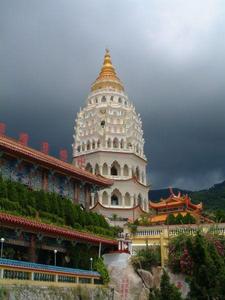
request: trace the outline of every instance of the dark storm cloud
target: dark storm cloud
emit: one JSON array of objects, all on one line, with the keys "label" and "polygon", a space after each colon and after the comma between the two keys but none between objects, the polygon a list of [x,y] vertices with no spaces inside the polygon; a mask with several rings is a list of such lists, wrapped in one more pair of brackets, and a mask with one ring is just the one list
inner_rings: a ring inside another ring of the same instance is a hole
[{"label": "dark storm cloud", "polygon": [[44,1],[25,0],[17,1],[0,0],[0,120],[6,122],[9,135],[16,136],[21,130],[29,133],[32,146],[39,147],[41,140],[49,140],[52,152],[56,155],[61,147],[65,147],[71,152],[74,118],[80,106],[83,106],[91,85],[98,73],[102,62],[105,46],[110,48],[113,62],[121,79],[124,83],[129,96],[134,103],[142,118],[146,143],[145,149],[149,162],[148,171],[152,187],[156,188],[171,185],[192,189],[204,188],[225,178],[225,87],[224,83],[225,57],[225,43],[224,36],[225,30],[224,5],[222,1],[211,0],[187,1],[182,0],[122,1],[71,1],[50,0]]}]

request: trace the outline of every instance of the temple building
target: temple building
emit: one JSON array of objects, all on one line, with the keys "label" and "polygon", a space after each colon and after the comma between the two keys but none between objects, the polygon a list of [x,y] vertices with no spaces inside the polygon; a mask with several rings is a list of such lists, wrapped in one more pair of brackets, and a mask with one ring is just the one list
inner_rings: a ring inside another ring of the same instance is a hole
[{"label": "temple building", "polygon": [[[7,137],[0,132],[0,174],[4,180],[8,180],[20,183],[28,188],[28,190],[42,190],[51,193],[55,193],[61,196],[62,201],[66,198],[88,210],[90,205],[90,197],[91,193],[109,187],[113,184],[113,180],[94,175],[87,171],[76,167],[62,160],[65,156],[60,159],[53,157],[48,154],[48,148],[46,142],[41,151],[35,150],[27,145],[28,139],[27,134],[21,134],[18,141]],[[55,250],[57,254],[58,265],[68,265],[65,259],[72,244],[77,247],[86,247],[92,250],[94,255],[100,255],[118,248],[118,243],[114,238],[98,236],[90,232],[82,232],[73,228],[44,223],[38,216],[29,216],[29,217],[14,215],[18,212],[12,209],[6,212],[3,205],[0,209],[0,235],[2,243],[1,245],[2,249],[4,240],[4,255],[8,258],[7,253],[14,252],[14,259],[26,261],[36,262],[44,264],[53,264],[52,258]],[[11,203],[8,199],[1,199],[6,202]]]},{"label": "temple building", "polygon": [[150,223],[150,224],[154,225],[159,224],[165,224],[167,219],[170,214],[173,214],[175,217],[180,213],[183,217],[189,213],[192,216],[197,220],[200,221],[203,219],[207,222],[212,221],[210,220],[205,220],[207,219],[202,216],[202,203],[197,204],[193,204],[190,197],[186,194],[187,195],[181,195],[181,193],[178,193],[178,195],[175,195],[171,188],[170,192],[171,192],[170,196],[166,199],[162,199],[161,198],[159,202],[154,202],[150,201],[149,204],[149,208],[151,212],[151,215],[149,219]]},{"label": "temple building", "polygon": [[34,190],[43,190],[47,192],[53,192],[70,199],[76,204],[81,204],[84,208],[89,209],[91,198],[91,194],[101,189],[109,187],[113,184],[113,180],[94,175],[87,171],[76,167],[70,164],[65,161],[65,156],[58,159],[48,154],[49,148],[47,143],[43,143],[41,152],[27,146],[28,136],[29,135],[22,133],[19,141],[14,140],[0,133],[0,172],[3,177],[13,181],[17,181],[25,185]]},{"label": "temple building", "polygon": [[91,87],[91,91],[86,101],[85,107],[78,112],[75,123],[75,131],[73,149],[73,162],[75,166],[83,167],[91,173],[109,178],[114,180],[114,184],[109,188],[92,193],[92,197],[90,209],[100,213],[110,218],[113,214],[125,219],[132,218],[134,215],[136,219],[141,213],[148,212],[148,192],[149,188],[146,178],[146,169],[147,161],[144,151],[144,142],[142,126],[140,115],[136,113],[134,106],[124,91],[124,87],[117,75],[114,67],[111,61],[110,53],[106,49],[103,65],[99,75]]}]

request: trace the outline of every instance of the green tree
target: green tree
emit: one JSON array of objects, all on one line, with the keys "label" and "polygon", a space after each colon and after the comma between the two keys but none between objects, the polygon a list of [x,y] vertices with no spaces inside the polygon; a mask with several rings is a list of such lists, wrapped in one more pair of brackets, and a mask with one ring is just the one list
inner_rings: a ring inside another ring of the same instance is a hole
[{"label": "green tree", "polygon": [[181,213],[178,213],[177,217],[176,215],[176,224],[183,224],[184,222],[183,221],[183,217]]},{"label": "green tree", "polygon": [[163,272],[160,283],[160,289],[154,289],[150,292],[149,299],[150,300],[182,300],[181,294],[179,290],[174,284],[170,283],[170,280],[168,275],[166,271],[164,269]]},{"label": "green tree", "polygon": [[166,271],[164,270],[163,269],[163,274],[161,278],[160,287],[160,300],[166,300],[164,299],[171,300],[180,300],[182,299],[181,294],[179,290],[175,285],[170,283],[170,280],[168,275]]},{"label": "green tree", "polygon": [[176,216],[175,218],[174,214],[170,213],[172,214],[169,214],[166,220],[166,224],[169,225],[177,224],[176,223]]},{"label": "green tree", "polygon": [[187,213],[183,218],[183,224],[195,224],[196,223],[196,219],[189,213]]}]

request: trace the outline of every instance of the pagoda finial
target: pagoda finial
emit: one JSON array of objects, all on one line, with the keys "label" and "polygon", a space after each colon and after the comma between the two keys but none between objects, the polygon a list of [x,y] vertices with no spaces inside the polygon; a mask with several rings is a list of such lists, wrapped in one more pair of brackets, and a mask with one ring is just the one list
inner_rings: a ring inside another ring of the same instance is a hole
[{"label": "pagoda finial", "polygon": [[124,88],[120,80],[117,76],[116,72],[111,60],[110,52],[108,48],[106,48],[104,58],[103,65],[100,72],[98,77],[92,86],[92,91],[97,90],[103,88],[107,88],[109,87],[114,88],[120,91],[122,91],[125,89]]}]

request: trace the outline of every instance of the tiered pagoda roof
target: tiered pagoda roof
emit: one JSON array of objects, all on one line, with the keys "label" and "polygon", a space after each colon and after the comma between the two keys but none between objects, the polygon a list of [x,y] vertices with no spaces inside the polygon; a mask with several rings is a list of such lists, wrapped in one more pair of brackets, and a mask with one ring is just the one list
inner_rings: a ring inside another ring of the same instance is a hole
[{"label": "tiered pagoda roof", "polygon": [[172,190],[171,188],[170,190],[171,194],[170,195],[167,199],[161,199],[158,203],[150,201],[149,206],[150,209],[155,211],[156,213],[157,214],[151,216],[150,218],[150,222],[153,223],[165,223],[167,219],[168,215],[172,213],[175,217],[180,213],[183,217],[184,216],[188,213],[190,213],[193,217],[197,218],[201,217],[202,208],[202,203],[197,204],[193,204],[190,197],[186,194],[187,195],[181,195],[181,193],[178,193],[178,195],[175,195]]},{"label": "tiered pagoda roof", "polygon": [[193,204],[191,201],[191,199],[187,194],[185,195],[181,195],[180,193],[177,195],[176,195],[172,193],[167,199],[160,199],[160,201],[156,203],[151,201],[149,205],[150,209],[160,210],[163,209],[178,208],[183,207],[185,206],[186,208],[197,212],[202,210],[202,203],[197,204]]}]

